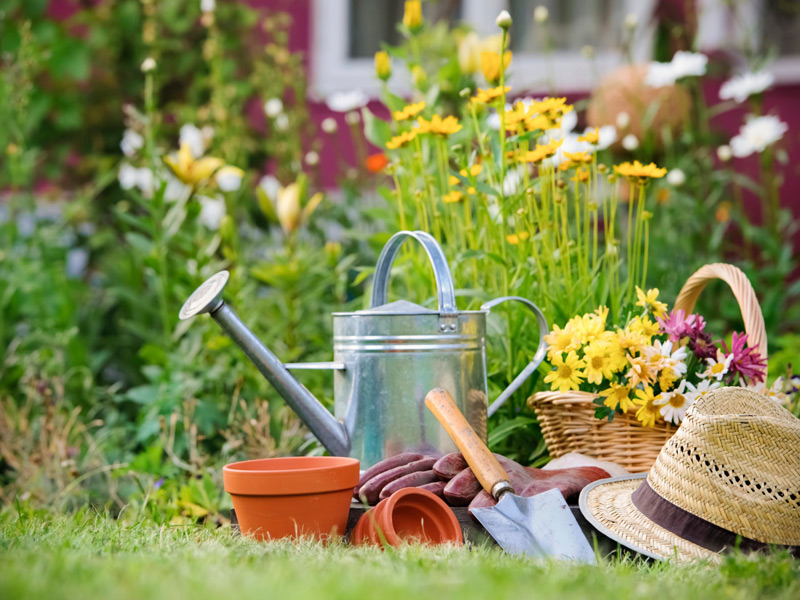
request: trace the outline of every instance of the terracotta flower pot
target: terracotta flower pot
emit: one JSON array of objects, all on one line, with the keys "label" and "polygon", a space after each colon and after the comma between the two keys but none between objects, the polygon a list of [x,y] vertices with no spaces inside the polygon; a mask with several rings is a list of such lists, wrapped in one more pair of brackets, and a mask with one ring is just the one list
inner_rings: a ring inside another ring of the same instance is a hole
[{"label": "terracotta flower pot", "polygon": [[344,535],[353,490],[359,479],[359,463],[358,459],[339,457],[290,457],[244,461],[227,465],[223,469],[224,488],[231,496],[242,533],[260,540],[305,536],[310,536],[323,540],[332,534]]},{"label": "terracotta flower pot", "polygon": [[431,492],[417,488],[405,488],[396,492],[365,513],[359,520],[351,535],[351,544],[356,545],[372,545],[381,546],[385,543],[396,548],[404,542],[416,542],[434,545],[448,543],[459,545],[464,544],[461,528],[454,513],[441,499]]}]

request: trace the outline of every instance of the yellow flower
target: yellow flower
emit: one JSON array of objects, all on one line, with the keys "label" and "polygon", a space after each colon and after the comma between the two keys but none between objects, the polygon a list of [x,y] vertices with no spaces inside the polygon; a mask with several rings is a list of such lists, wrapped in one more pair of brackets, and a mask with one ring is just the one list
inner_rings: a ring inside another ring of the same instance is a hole
[{"label": "yellow flower", "polygon": [[604,378],[609,380],[613,375],[612,364],[609,344],[601,340],[594,340],[588,344],[584,350],[584,358],[586,362],[586,368],[584,372],[587,382],[596,384],[600,384]]},{"label": "yellow flower", "polygon": [[616,333],[617,341],[620,347],[633,353],[639,352],[642,347],[647,345],[649,341],[641,332],[633,331],[627,326],[624,330],[618,329]]},{"label": "yellow flower", "polygon": [[561,355],[555,355],[552,360],[555,370],[548,373],[544,380],[545,383],[551,383],[551,389],[563,392],[573,390],[577,390],[581,383],[583,376],[580,371],[585,365],[584,361],[579,359],[575,351],[570,351],[565,360]]},{"label": "yellow flower", "polygon": [[636,289],[638,300],[636,304],[643,307],[657,318],[663,318],[666,313],[667,307],[666,303],[661,302],[657,300],[659,292],[658,288],[649,289],[646,293],[637,286]]},{"label": "yellow flower", "polygon": [[523,241],[529,238],[529,232],[524,231],[517,234],[510,234],[506,236],[507,242],[512,245],[518,245],[520,241]]},{"label": "yellow flower", "polygon": [[586,142],[592,144],[597,144],[599,140],[599,129],[595,126],[594,131],[590,131],[586,132],[583,136],[578,136],[578,141]]},{"label": "yellow flower", "polygon": [[632,180],[637,180],[642,183],[650,178],[661,178],[667,173],[667,168],[658,168],[653,162],[648,165],[643,165],[636,159],[633,163],[627,162],[614,166],[615,172]]},{"label": "yellow flower", "polygon": [[431,133],[445,136],[456,133],[462,129],[462,125],[460,124],[455,116],[449,116],[443,119],[438,115],[434,115],[429,122],[422,117],[416,119],[419,126],[419,133]]},{"label": "yellow flower", "polygon": [[634,388],[641,383],[647,384],[651,384],[655,382],[657,374],[659,370],[660,364],[654,364],[648,356],[642,356],[634,357],[628,354],[627,359],[631,366],[631,368],[626,375],[630,383],[630,387]]},{"label": "yellow flower", "polygon": [[559,147],[563,144],[563,139],[558,140],[553,140],[547,144],[541,145],[537,144],[535,149],[527,152],[520,157],[520,161],[537,163],[554,155]]},{"label": "yellow flower", "polygon": [[633,318],[628,326],[631,332],[641,333],[645,337],[649,338],[660,333],[660,329],[659,324],[650,320],[648,316],[642,317],[637,316]]},{"label": "yellow flower", "polygon": [[423,20],[421,2],[418,0],[406,0],[404,9],[403,24],[412,31],[419,28],[422,24]]},{"label": "yellow flower", "polygon": [[481,69],[486,80],[490,82],[495,82],[499,81],[502,72],[506,70],[510,65],[512,61],[512,51],[504,51],[501,62],[501,56],[499,52],[489,51],[485,51],[481,53]]},{"label": "yellow flower", "polygon": [[641,408],[636,411],[636,416],[643,426],[648,427],[654,426],[656,420],[660,415],[661,407],[654,403],[661,399],[661,394],[655,397],[652,387],[647,386],[642,390],[636,390],[636,398],[632,401]]},{"label": "yellow flower", "polygon": [[532,114],[533,113],[544,115],[553,120],[573,110],[573,106],[566,103],[566,97],[558,98],[547,97],[540,101],[534,101],[531,107]]},{"label": "yellow flower", "polygon": [[415,130],[403,132],[398,135],[393,137],[386,145],[387,149],[393,150],[405,145],[414,140],[417,134]]},{"label": "yellow flower", "polygon": [[475,96],[470,99],[471,103],[476,104],[487,104],[501,97],[503,93],[507,93],[511,90],[511,86],[499,87],[490,88],[485,90],[479,88]]},{"label": "yellow flower", "polygon": [[460,174],[465,177],[469,176],[474,177],[478,176],[482,171],[482,164],[475,164],[470,166],[468,170],[464,169],[460,170]]},{"label": "yellow flower", "polygon": [[551,361],[555,355],[565,352],[570,352],[581,347],[580,341],[573,330],[569,326],[562,329],[557,325],[553,325],[553,331],[544,337],[544,341],[548,344],[548,354]]},{"label": "yellow flower", "polygon": [[168,166],[179,180],[188,185],[194,186],[208,179],[220,168],[224,165],[224,161],[218,158],[212,157],[204,157],[196,160],[192,155],[189,144],[183,143],[180,148],[177,157],[169,156],[165,156],[163,160]]},{"label": "yellow flower", "polygon": [[391,61],[387,52],[383,51],[377,51],[374,56],[375,71],[378,78],[384,81],[388,80],[391,75]]},{"label": "yellow flower", "polygon": [[658,376],[658,380],[662,393],[670,390],[674,384],[680,377],[672,368],[668,367],[662,369]]},{"label": "yellow flower", "polygon": [[420,113],[425,108],[426,104],[423,100],[420,102],[406,105],[401,111],[395,111],[393,114],[394,119],[397,121],[401,121],[409,119],[414,117]]},{"label": "yellow flower", "polygon": [[605,397],[604,405],[613,410],[621,409],[623,413],[627,414],[628,409],[633,407],[634,403],[629,396],[631,390],[626,386],[615,383],[611,383],[609,388],[599,392],[600,397]]},{"label": "yellow flower", "polygon": [[574,176],[572,177],[572,181],[581,182],[588,181],[590,174],[589,170],[583,167],[577,169]]},{"label": "yellow flower", "polygon": [[578,152],[574,153],[564,152],[564,154],[568,159],[574,163],[579,164],[587,164],[592,162],[592,156],[586,152]]},{"label": "yellow flower", "polygon": [[455,203],[461,201],[463,197],[463,193],[459,191],[454,190],[443,196],[442,199],[444,203]]}]

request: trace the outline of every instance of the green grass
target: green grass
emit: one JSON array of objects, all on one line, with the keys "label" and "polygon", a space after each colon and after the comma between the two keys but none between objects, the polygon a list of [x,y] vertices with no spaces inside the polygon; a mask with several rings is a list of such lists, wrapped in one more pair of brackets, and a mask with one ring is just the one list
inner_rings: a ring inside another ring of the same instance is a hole
[{"label": "green grass", "polygon": [[585,597],[594,599],[669,598],[684,600],[696,598],[800,598],[800,561],[778,554],[761,558],[729,557],[716,567],[704,564],[680,567],[667,564],[612,559],[598,568],[560,564],[510,557],[495,548],[423,548],[411,546],[396,550],[357,549],[339,543],[326,547],[313,543],[258,543],[231,535],[227,528],[173,527],[146,523],[130,525],[106,517],[86,514],[72,516],[0,512],[0,599],[45,598],[49,600],[105,597],[155,600],[185,598],[196,600],[334,599],[353,600],[368,598],[415,600],[452,598],[480,600]]}]

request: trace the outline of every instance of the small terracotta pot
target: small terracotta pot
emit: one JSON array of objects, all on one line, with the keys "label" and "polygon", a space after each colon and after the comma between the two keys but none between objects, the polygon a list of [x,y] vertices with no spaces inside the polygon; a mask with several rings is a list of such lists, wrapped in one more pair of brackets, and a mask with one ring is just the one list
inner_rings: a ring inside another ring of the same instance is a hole
[{"label": "small terracotta pot", "polygon": [[463,545],[462,530],[454,513],[438,496],[426,490],[411,487],[399,490],[362,515],[351,535],[351,544],[356,545],[372,545],[381,546],[385,543],[395,548],[405,542],[415,542],[434,545],[448,543]]},{"label": "small terracotta pot", "polygon": [[329,535],[344,534],[353,490],[359,479],[359,463],[357,459],[341,457],[288,457],[245,461],[226,465],[223,469],[224,488],[231,496],[242,533],[260,540],[309,536],[325,540]]}]

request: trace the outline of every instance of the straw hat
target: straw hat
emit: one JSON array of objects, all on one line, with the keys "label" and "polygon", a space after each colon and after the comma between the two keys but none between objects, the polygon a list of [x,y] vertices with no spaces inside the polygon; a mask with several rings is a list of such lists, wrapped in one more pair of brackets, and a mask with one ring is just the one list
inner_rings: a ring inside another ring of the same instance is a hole
[{"label": "straw hat", "polygon": [[637,552],[658,559],[676,558],[680,562],[710,557],[727,548],[738,547],[746,552],[773,545],[786,547],[800,557],[800,420],[770,398],[746,389],[730,387],[712,391],[697,399],[676,433],[664,446],[649,473],[597,481],[584,488],[579,498],[582,514],[602,533]]}]

